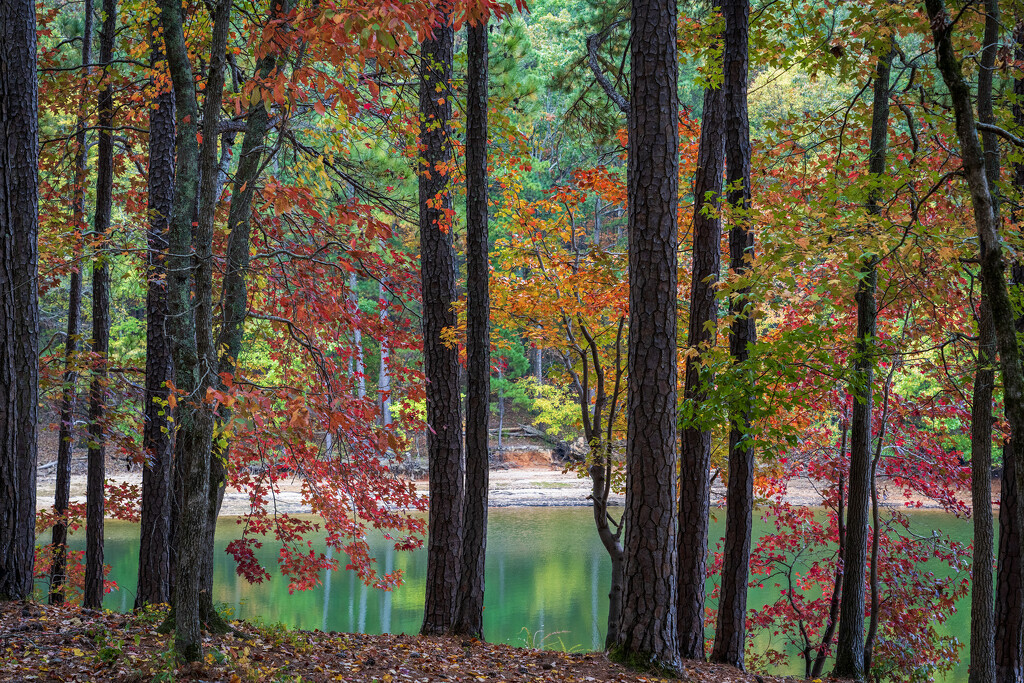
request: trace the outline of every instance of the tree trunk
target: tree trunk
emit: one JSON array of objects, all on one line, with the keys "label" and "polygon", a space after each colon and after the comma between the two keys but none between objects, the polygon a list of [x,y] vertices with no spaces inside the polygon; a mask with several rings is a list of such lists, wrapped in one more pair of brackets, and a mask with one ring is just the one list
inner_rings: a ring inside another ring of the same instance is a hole
[{"label": "tree trunk", "polygon": [[3,67],[0,71],[0,601],[29,599],[32,593],[35,537],[38,346],[39,319],[36,281],[38,257],[38,117],[35,4],[26,0],[8,0],[0,4],[0,45]]},{"label": "tree trunk", "polygon": [[[997,359],[994,323],[988,302],[983,296],[979,307],[978,322],[979,338],[971,414],[971,478],[974,551],[972,561],[971,588],[971,623],[969,683],[981,683],[995,680],[995,615],[992,566],[994,546],[991,494],[992,406],[995,379],[993,370]],[[978,99],[979,121],[995,125],[993,91],[993,82],[1000,35],[999,1],[985,0],[986,17],[984,42],[978,79]],[[988,189],[993,196],[993,211],[998,221],[997,183],[1000,173],[1000,157],[998,139],[993,132],[982,133]]]},{"label": "tree trunk", "polygon": [[451,94],[450,89],[454,36],[450,17],[442,11],[430,37],[422,43],[419,87],[421,166],[419,170],[419,185],[423,335],[426,387],[427,436],[430,504],[424,615],[421,633],[425,635],[448,633],[454,625],[461,571],[465,463],[463,458],[458,353],[442,341],[442,330],[456,327],[457,321],[452,305],[456,299],[456,279],[452,227],[446,213],[451,207],[446,168],[453,158],[450,144]]},{"label": "tree trunk", "polygon": [[[73,426],[77,397],[77,358],[81,328],[82,275],[80,262],[84,251],[84,236],[86,229],[85,206],[85,186],[88,170],[87,125],[84,116],[79,116],[76,123],[75,179],[73,189],[72,210],[75,236],[72,253],[76,263],[69,278],[68,312],[65,347],[65,365],[62,390],[54,507],[58,518],[52,529],[52,556],[50,578],[49,605],[59,605],[64,603],[64,584],[66,579],[67,523],[66,517],[70,499],[71,462],[73,453]],[[81,63],[86,70],[91,61],[91,48],[93,28],[93,0],[84,0]],[[80,93],[86,93],[84,84]]]},{"label": "tree trunk", "polygon": [[109,70],[113,55],[116,25],[116,0],[103,0],[103,21],[100,33],[100,61],[103,69],[98,99],[98,150],[94,236],[100,253],[94,257],[92,291],[92,351],[95,357],[90,389],[90,414],[87,482],[86,565],[83,607],[100,609],[103,597],[105,470],[105,442],[104,425],[107,355],[109,350],[110,302],[109,257],[105,252],[111,217],[113,181],[113,94]]},{"label": "tree trunk", "polygon": [[484,578],[489,474],[488,435],[490,392],[490,358],[487,159],[488,67],[487,21],[467,24],[468,73],[467,78],[466,177],[467,263],[467,344],[466,483],[462,559],[462,571],[458,610],[454,631],[483,638]]},{"label": "tree trunk", "polygon": [[[234,175],[228,219],[227,266],[223,282],[221,321],[216,344],[220,352],[218,362],[218,376],[235,374],[244,336],[244,323],[248,312],[247,277],[249,268],[252,201],[257,189],[258,174],[262,164],[266,138],[269,130],[269,115],[261,100],[249,106],[238,167]],[[228,451],[227,447],[215,449],[210,462],[210,488],[207,501],[206,534],[201,565],[204,579],[201,613],[203,621],[223,629],[226,625],[213,608],[212,586],[214,539],[226,483]],[[259,77],[265,80],[276,67],[280,50],[268,49],[258,64]],[[273,22],[291,11],[292,2],[273,2],[270,18]],[[217,424],[218,432],[231,421],[233,412],[228,406],[221,406]],[[225,391],[226,385],[220,381],[220,388]]]},{"label": "tree trunk", "polygon": [[174,594],[175,651],[178,658],[188,662],[201,657],[200,616],[200,577],[199,572],[208,488],[210,435],[204,424],[200,376],[213,368],[201,368],[196,337],[196,323],[192,306],[192,223],[196,206],[199,173],[198,118],[194,75],[184,37],[182,5],[174,0],[159,0],[160,17],[169,69],[174,88],[177,134],[174,202],[168,233],[167,285],[169,314],[176,324],[170,326],[176,389],[179,393],[175,419],[177,430],[175,438],[175,486],[179,499],[175,535],[176,544]]},{"label": "tree trunk", "polygon": [[[361,399],[365,397],[366,390],[365,387],[366,383],[361,330],[357,323],[353,331],[353,341],[356,351],[355,370],[357,382],[357,398]],[[354,311],[354,315],[358,316],[358,295],[357,291],[358,281],[357,276],[355,272],[350,272],[349,276],[350,298]]]},{"label": "tree trunk", "polygon": [[[143,444],[147,459],[143,472],[143,486],[138,584],[135,603],[136,609],[148,604],[168,603],[170,599],[171,540],[170,531],[171,515],[173,447],[173,424],[170,420],[169,385],[174,379],[168,328],[167,275],[167,234],[174,198],[174,99],[171,91],[158,94],[154,108],[150,108],[148,202],[149,223],[147,260],[148,264],[145,419]],[[151,55],[154,68],[163,62],[162,50],[155,44]]]},{"label": "tree trunk", "polygon": [[204,398],[208,389],[217,386],[218,356],[213,334],[213,244],[215,213],[220,193],[218,151],[220,114],[226,75],[226,47],[230,24],[231,0],[221,0],[214,7],[210,60],[204,92],[202,140],[198,160],[198,219],[193,233],[194,295],[194,318],[197,354],[202,374],[195,392],[197,448],[194,466],[205,471],[187,474],[195,485],[197,499],[202,501],[200,513],[202,531],[198,540],[197,573],[201,580],[198,586],[198,615],[200,621],[222,632],[226,629],[212,605],[212,557],[217,515],[223,496],[224,466],[220,451],[214,457],[212,441],[215,418]]},{"label": "tree trunk", "polygon": [[[745,625],[753,508],[754,452],[748,441],[755,379],[751,372],[745,370],[742,391],[746,394],[741,405],[733,407],[730,417],[726,526],[719,607],[711,660],[744,669]],[[730,230],[730,270],[741,277],[750,271],[750,261],[754,255],[754,234],[750,227],[750,148],[747,103],[749,0],[730,0],[722,5],[725,20],[723,62],[723,81],[725,116],[724,130],[729,204],[732,208],[733,224]],[[744,286],[730,298],[730,311],[735,317],[730,333],[730,351],[734,364],[743,364],[748,358],[750,349],[756,342],[756,327],[748,297],[749,287]]]},{"label": "tree trunk", "polygon": [[[866,274],[859,280],[855,297],[857,302],[857,329],[851,394],[854,398],[851,420],[851,443],[847,535],[843,559],[844,575],[836,658],[835,676],[861,679],[865,674],[864,618],[865,606],[865,565],[867,558],[872,483],[871,444],[872,403],[875,332],[877,313],[875,297],[877,280],[877,254],[867,253],[860,259]],[[893,55],[890,51],[878,61],[875,77],[869,164],[870,182],[876,182],[885,171],[888,135],[890,67]],[[877,188],[871,187],[868,192],[867,211],[872,218],[880,214]]]},{"label": "tree trunk", "polygon": [[380,342],[380,362],[378,376],[378,390],[380,398],[381,416],[381,425],[386,427],[392,424],[391,400],[390,396],[391,388],[389,368],[390,358],[389,340],[385,330],[388,319],[387,310],[387,290],[382,282],[379,287],[379,319],[382,330],[382,336]]},{"label": "tree trunk", "polygon": [[984,154],[977,135],[969,88],[963,78],[961,68],[952,46],[950,21],[943,0],[925,0],[937,52],[937,64],[950,94],[950,100],[954,110],[964,172],[970,191],[981,251],[980,262],[983,295],[988,299],[994,323],[1004,390],[1005,415],[1011,431],[1010,442],[1004,452],[1004,476],[1012,477],[1013,489],[1004,488],[1000,517],[999,562],[996,585],[996,682],[1018,682],[1023,676],[1021,650],[1021,626],[1024,603],[1020,598],[1021,582],[1020,534],[1024,521],[1024,507],[1019,504],[1019,493],[1024,487],[1024,378],[1016,333],[1015,315],[1005,279],[1001,238],[985,167]]},{"label": "tree trunk", "polygon": [[705,588],[708,539],[711,447],[712,431],[701,423],[701,407],[713,378],[710,373],[702,370],[700,353],[715,342],[717,321],[716,285],[721,265],[721,221],[718,204],[723,181],[724,159],[724,101],[722,88],[708,88],[705,92],[697,170],[694,188],[693,239],[693,258],[684,396],[684,404],[689,412],[682,426],[678,529],[678,632],[680,655],[686,659],[703,660],[705,656]]},{"label": "tree trunk", "polygon": [[622,603],[617,642],[613,651],[616,658],[631,664],[675,671],[678,667],[676,596],[675,492],[677,427],[676,421],[678,180],[677,9],[675,0],[634,0],[631,18],[631,89],[628,144],[629,304],[625,526]]},{"label": "tree trunk", "polygon": [[972,512],[974,529],[974,548],[971,579],[970,683],[987,683],[995,680],[995,654],[994,639],[995,627],[992,561],[994,548],[992,504],[991,497],[992,403],[996,356],[994,324],[987,300],[982,299],[979,312],[979,330],[978,363],[975,375],[971,419]]}]

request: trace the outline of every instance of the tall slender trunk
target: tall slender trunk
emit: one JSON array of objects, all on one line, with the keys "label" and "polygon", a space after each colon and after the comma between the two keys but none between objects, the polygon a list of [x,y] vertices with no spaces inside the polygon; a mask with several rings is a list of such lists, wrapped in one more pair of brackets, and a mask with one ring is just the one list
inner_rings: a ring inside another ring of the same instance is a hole
[{"label": "tall slender trunk", "polygon": [[[985,683],[996,680],[995,648],[995,613],[992,566],[994,546],[993,517],[991,508],[992,404],[995,379],[996,345],[994,323],[989,303],[983,296],[979,307],[978,322],[979,338],[971,414],[971,478],[974,551],[972,561],[971,588],[971,623],[969,683]],[[980,122],[995,124],[993,83],[1000,36],[1000,14],[998,0],[985,0],[986,15],[984,41],[978,78],[978,112]],[[993,132],[982,133],[988,191],[993,195],[993,210],[998,221],[997,183],[1000,173],[1000,156],[997,136]]]},{"label": "tall slender trunk", "polygon": [[[174,187],[174,100],[172,91],[159,94],[150,111],[148,201],[149,224],[147,262],[147,337],[145,415],[143,444],[147,459],[143,472],[143,486],[138,584],[135,603],[136,610],[146,604],[168,603],[170,599],[171,549],[171,519],[173,444],[169,385],[174,379],[168,325],[168,308],[166,284],[167,232],[173,205]],[[162,49],[154,44],[151,58],[154,68],[159,68],[163,61]]]},{"label": "tall slender trunk", "polygon": [[[198,568],[201,579],[198,594],[199,619],[208,625],[219,620],[212,605],[212,558],[216,526],[216,513],[222,500],[223,462],[219,452],[214,456],[212,438],[216,419],[204,399],[207,389],[217,386],[218,353],[213,330],[213,245],[215,213],[221,190],[218,147],[222,98],[226,79],[226,47],[230,24],[231,0],[220,0],[214,7],[210,60],[204,92],[202,140],[198,163],[198,216],[192,240],[194,255],[194,307],[197,354],[202,372],[196,392],[196,424],[202,440],[202,452],[197,454],[195,466],[204,468],[203,472],[195,472],[195,484],[202,497],[202,533],[199,540]],[[226,624],[219,624],[220,630],[225,630]]]},{"label": "tall slender trunk", "polygon": [[36,37],[35,4],[27,0],[9,0],[0,4],[0,56],[4,65],[0,72],[0,601],[27,599],[32,595],[35,532],[38,347],[39,318],[36,281],[38,262],[38,93],[36,71]]},{"label": "tall slender trunk", "polygon": [[378,376],[378,390],[380,398],[381,416],[381,423],[384,427],[392,424],[391,399],[390,394],[391,390],[390,373],[390,353],[389,340],[385,330],[388,319],[387,308],[387,290],[382,282],[379,287],[378,299],[379,303],[379,320],[382,330],[382,336],[380,342],[380,360]]},{"label": "tall slender trunk", "polygon": [[684,658],[704,660],[705,656],[705,591],[710,501],[711,430],[700,423],[702,405],[713,379],[711,373],[702,369],[701,351],[715,343],[717,320],[716,286],[721,265],[721,220],[718,207],[723,180],[724,162],[724,100],[722,88],[708,88],[705,92],[697,170],[694,187],[693,232],[693,253],[684,401],[688,414],[681,432],[679,513],[678,518],[678,623],[680,655]]},{"label": "tall slender trunk", "polygon": [[678,102],[677,7],[676,0],[633,0],[630,31],[631,83],[628,129],[629,310],[625,521],[622,606],[614,655],[626,662],[671,670],[678,669],[675,504],[677,445],[677,316]]},{"label": "tall slender trunk", "polygon": [[462,573],[454,631],[483,638],[484,573],[486,542],[489,469],[488,434],[490,395],[490,305],[489,301],[487,133],[488,91],[488,37],[486,20],[467,24],[468,73],[467,78],[466,178],[467,341],[466,458],[466,485],[462,556]]},{"label": "tall slender trunk", "polygon": [[429,521],[424,619],[420,632],[426,635],[451,631],[455,621],[461,570],[465,483],[457,350],[445,344],[441,336],[444,328],[455,328],[457,321],[452,305],[456,299],[456,278],[452,228],[446,213],[452,207],[446,167],[452,157],[450,142],[451,97],[450,90],[454,37],[450,16],[442,9],[433,28],[433,35],[422,42],[419,92],[421,161],[419,171],[419,185],[423,338],[425,366],[429,489]]},{"label": "tall slender trunk", "polygon": [[83,607],[99,609],[103,598],[105,446],[104,419],[106,394],[107,356],[109,350],[110,302],[109,257],[105,252],[111,217],[113,181],[113,91],[110,81],[110,65],[113,59],[116,24],[116,0],[103,0],[103,21],[100,33],[100,60],[103,70],[98,102],[98,152],[94,235],[99,253],[93,260],[92,305],[92,349],[95,359],[90,389],[90,414],[87,483],[86,565]]},{"label": "tall slender trunk", "polygon": [[[355,364],[355,369],[357,384],[357,398],[361,399],[365,397],[366,389],[366,382],[361,330],[357,323],[353,331],[353,342],[356,351]],[[350,272],[349,277],[349,296],[352,303],[354,315],[358,316],[358,279],[355,272]]]},{"label": "tall slender trunk", "polygon": [[[746,638],[746,611],[753,508],[754,451],[749,442],[754,384],[754,373],[743,369],[743,401],[731,410],[730,419],[726,525],[719,606],[711,660],[743,669]],[[747,86],[749,53],[749,0],[729,0],[723,3],[725,22],[723,60],[725,122],[724,126],[728,195],[733,224],[730,230],[730,271],[743,278],[750,271],[755,245],[749,217],[751,192],[750,175],[751,154],[747,105]],[[744,285],[730,297],[730,311],[735,317],[730,330],[730,351],[734,364],[743,366],[756,340],[756,329],[748,287]]]},{"label": "tall slender trunk", "polygon": [[[846,546],[843,558],[844,575],[836,658],[835,675],[859,679],[866,675],[864,650],[865,572],[869,534],[869,512],[872,484],[871,447],[872,443],[871,427],[874,354],[877,311],[875,300],[878,258],[875,253],[865,253],[860,262],[865,272],[857,285],[857,328],[851,393],[854,397],[851,420],[851,441],[849,499]],[[888,139],[890,69],[893,53],[889,52],[878,60],[873,89],[874,94],[869,163],[869,182],[876,184],[885,171]],[[872,222],[881,212],[877,188],[873,186],[868,189],[867,211]]]},{"label": "tall slender trunk", "polygon": [[983,299],[979,309],[979,341],[972,402],[971,425],[971,450],[972,506],[974,551],[972,561],[971,588],[970,683],[987,683],[995,680],[995,628],[993,574],[992,568],[994,547],[991,487],[992,426],[993,422],[992,404],[996,357],[994,321],[987,301]]},{"label": "tall slender trunk", "polygon": [[[70,500],[71,463],[73,452],[73,426],[77,397],[77,383],[78,379],[77,360],[81,323],[82,282],[81,259],[84,253],[84,236],[86,229],[85,204],[85,186],[88,170],[87,123],[83,112],[76,121],[74,179],[72,205],[74,232],[72,253],[75,263],[70,275],[65,350],[65,364],[60,411],[60,419],[54,507],[58,518],[52,529],[52,556],[50,578],[49,605],[59,605],[64,603],[64,584],[66,580],[67,524],[66,515]],[[86,70],[90,64],[93,27],[93,0],[85,0],[81,41],[81,65]],[[86,90],[84,82],[81,91],[83,103]]]},{"label": "tall slender trunk", "polygon": [[1022,581],[1020,537],[1024,521],[1024,507],[1019,504],[1019,493],[1024,487],[1024,375],[1016,333],[1016,321],[1004,274],[1002,244],[985,166],[984,153],[977,134],[970,89],[964,79],[952,45],[950,20],[943,0],[925,0],[935,44],[937,65],[950,94],[950,100],[954,110],[964,172],[969,187],[980,244],[980,267],[983,294],[988,300],[994,323],[1004,391],[1005,414],[1012,435],[1004,454],[1004,469],[1012,469],[1012,491],[1004,487],[1000,521],[1000,553],[995,592],[999,611],[996,615],[996,681],[1000,683],[1017,682],[1023,677],[1021,650],[1021,624],[1024,608],[1019,593]]}]

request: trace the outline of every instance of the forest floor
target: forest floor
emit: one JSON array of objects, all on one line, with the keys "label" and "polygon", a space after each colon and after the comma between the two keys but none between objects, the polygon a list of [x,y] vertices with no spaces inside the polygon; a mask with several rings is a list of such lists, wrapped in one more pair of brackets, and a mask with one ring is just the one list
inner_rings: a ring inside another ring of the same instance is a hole
[{"label": "forest floor", "polygon": [[[372,683],[495,681],[569,683],[596,681],[634,682],[674,680],[634,672],[610,662],[602,653],[567,653],[512,647],[456,638],[395,635],[365,635],[299,631],[235,621],[235,633],[205,636],[204,661],[175,669],[168,636],[156,632],[164,614],[157,609],[130,614],[85,610],[75,607],[57,608],[31,603],[0,603],[0,682],[87,682],[212,681],[229,683],[346,681]],[[743,673],[730,667],[687,661],[681,680],[697,683],[779,683],[803,680]]]}]

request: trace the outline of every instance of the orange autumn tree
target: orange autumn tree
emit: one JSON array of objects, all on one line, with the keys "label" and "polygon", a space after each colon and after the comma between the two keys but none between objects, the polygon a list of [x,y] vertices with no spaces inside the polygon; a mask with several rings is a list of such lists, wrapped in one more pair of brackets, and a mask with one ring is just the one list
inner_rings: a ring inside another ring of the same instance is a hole
[{"label": "orange autumn tree", "polygon": [[[624,178],[607,166],[573,171],[571,185],[555,185],[536,200],[524,199],[523,168],[513,166],[499,180],[502,192],[495,218],[509,235],[496,241],[492,295],[492,317],[499,327],[517,332],[556,356],[559,364],[551,376],[557,387],[533,387],[534,392],[553,393],[561,415],[576,413],[570,421],[583,435],[588,448],[586,458],[577,465],[591,477],[594,520],[599,537],[610,557],[612,574],[606,643],[615,642],[622,587],[622,520],[611,515],[608,505],[610,494],[622,482],[622,443],[625,436],[624,405],[626,385],[626,340],[628,313],[627,253],[616,244],[605,244],[593,226],[592,215],[584,205],[595,195],[605,205],[626,206]],[[697,125],[685,113],[680,119],[680,178],[691,178],[696,161]],[[681,243],[688,235],[688,204],[680,205]],[[565,400],[577,405],[579,410],[566,410]]]}]

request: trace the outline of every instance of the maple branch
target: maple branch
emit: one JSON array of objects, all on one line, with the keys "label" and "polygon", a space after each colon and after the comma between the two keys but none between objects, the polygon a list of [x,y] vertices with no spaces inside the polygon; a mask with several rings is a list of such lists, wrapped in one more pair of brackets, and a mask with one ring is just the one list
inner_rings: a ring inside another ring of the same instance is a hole
[{"label": "maple branch", "polygon": [[598,83],[621,112],[628,115],[629,111],[629,102],[625,96],[618,92],[613,84],[603,70],[600,64],[598,52],[601,45],[607,37],[608,33],[621,22],[615,22],[599,33],[588,36],[586,42],[588,57],[588,63]]}]

